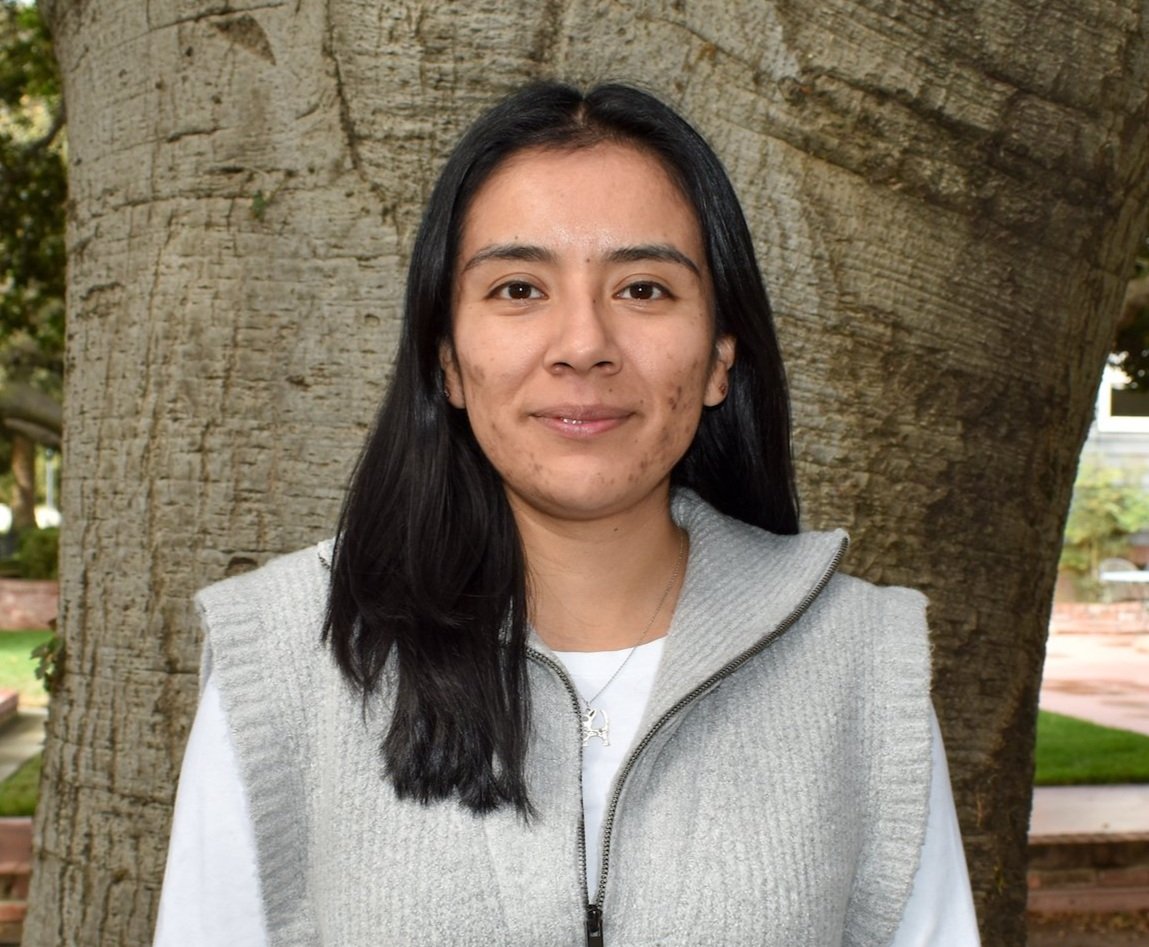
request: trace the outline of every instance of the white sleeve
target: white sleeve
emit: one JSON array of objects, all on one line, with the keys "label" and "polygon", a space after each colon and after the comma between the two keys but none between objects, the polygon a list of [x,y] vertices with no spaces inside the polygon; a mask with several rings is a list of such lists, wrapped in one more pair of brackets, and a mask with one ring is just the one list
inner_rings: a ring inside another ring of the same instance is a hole
[{"label": "white sleeve", "polygon": [[267,941],[257,869],[254,832],[234,746],[218,689],[209,675],[204,686],[182,765],[153,947],[266,947]]},{"label": "white sleeve", "polygon": [[931,709],[932,769],[928,819],[919,866],[903,917],[890,947],[980,947],[977,922],[950,782],[942,737],[935,715]]}]

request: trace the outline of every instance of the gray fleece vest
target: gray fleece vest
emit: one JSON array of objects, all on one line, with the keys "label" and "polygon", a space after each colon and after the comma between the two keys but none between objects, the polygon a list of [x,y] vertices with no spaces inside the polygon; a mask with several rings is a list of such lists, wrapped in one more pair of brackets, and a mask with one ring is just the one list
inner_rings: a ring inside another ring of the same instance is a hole
[{"label": "gray fleece vest", "polygon": [[572,685],[545,646],[536,641],[529,660],[533,726],[527,779],[538,817],[528,825],[510,811],[479,818],[452,801],[426,806],[398,799],[381,775],[380,744],[390,700],[383,692],[365,714],[320,643],[331,544],[279,558],[259,570],[212,586],[197,597],[207,632],[205,651],[232,727],[254,822],[263,901],[272,946],[569,947],[588,943],[588,917],[607,947],[650,945],[770,945],[774,947],[886,946],[895,932],[911,888],[925,829],[930,772],[928,653],[924,597],[909,590],[878,587],[835,573],[847,543],[842,533],[778,537],[722,516],[687,491],[675,495],[674,517],[690,534],[690,555],[684,585],[637,742],[614,784],[605,823],[599,890],[586,892],[581,818],[579,717]]}]

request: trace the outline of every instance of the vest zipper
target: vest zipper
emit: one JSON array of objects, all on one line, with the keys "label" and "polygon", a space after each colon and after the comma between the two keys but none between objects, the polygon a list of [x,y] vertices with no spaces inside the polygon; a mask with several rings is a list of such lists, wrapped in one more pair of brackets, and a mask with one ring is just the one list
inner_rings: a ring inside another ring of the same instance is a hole
[{"label": "vest zipper", "polygon": [[586,910],[586,939],[587,947],[604,947],[602,909],[596,904],[588,904]]},{"label": "vest zipper", "polygon": [[[580,807],[578,839],[579,873],[585,910],[585,927],[588,947],[604,947],[602,917],[601,908],[596,904],[590,902],[587,886],[587,865],[585,819],[583,812],[583,803],[582,760],[583,752],[580,736],[579,743],[579,789]],[[569,678],[564,667],[558,662],[538,651],[528,647],[527,652],[528,657],[550,668],[556,675],[567,691],[570,697],[576,720],[581,720],[582,712],[577,690]]]},{"label": "vest zipper", "polygon": [[[843,537],[836,552],[819,580],[792,612],[771,631],[751,647],[683,696],[656,721],[628,756],[618,773],[603,823],[603,841],[599,880],[593,901],[589,900],[586,884],[586,857],[585,820],[580,814],[579,850],[586,910],[586,947],[605,947],[602,905],[604,901],[614,823],[622,789],[637,760],[664,725],[673,717],[717,683],[729,676],[776,641],[802,617],[825,588],[843,561],[849,545],[848,537]],[[540,652],[528,648],[528,655],[552,668],[570,693],[576,716],[581,716],[581,709],[576,691],[561,665]],[[579,771],[580,801],[582,793],[582,751],[580,742],[580,764]]]}]

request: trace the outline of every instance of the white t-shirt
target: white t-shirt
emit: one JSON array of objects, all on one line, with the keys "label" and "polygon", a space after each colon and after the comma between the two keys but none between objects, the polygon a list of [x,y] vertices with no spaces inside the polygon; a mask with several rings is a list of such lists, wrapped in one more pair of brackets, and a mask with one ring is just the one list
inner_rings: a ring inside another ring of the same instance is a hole
[{"label": "white t-shirt", "polygon": [[[217,687],[208,676],[182,764],[154,947],[266,947],[267,939],[256,865],[254,829],[240,776],[235,749]],[[932,712],[932,772],[928,819],[920,863],[902,921],[889,947],[979,947],[979,936],[941,735]],[[583,750],[583,792],[589,892],[594,896],[600,870],[602,821],[610,787],[633,742],[654,682],[665,638],[641,645],[594,705],[606,710],[609,721],[609,747],[593,736]],[[590,698],[616,673],[628,650],[601,652],[563,652],[557,654],[581,694]]]}]

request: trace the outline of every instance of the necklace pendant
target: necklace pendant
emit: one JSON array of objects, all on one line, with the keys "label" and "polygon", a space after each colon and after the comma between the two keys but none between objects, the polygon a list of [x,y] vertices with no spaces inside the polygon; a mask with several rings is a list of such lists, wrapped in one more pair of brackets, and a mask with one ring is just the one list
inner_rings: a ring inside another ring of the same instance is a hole
[{"label": "necklace pendant", "polygon": [[[582,747],[586,747],[591,739],[595,737],[599,738],[604,746],[609,746],[609,719],[606,711],[594,708],[588,706],[582,716],[581,721]],[[601,717],[601,725],[596,727],[596,722]]]}]

